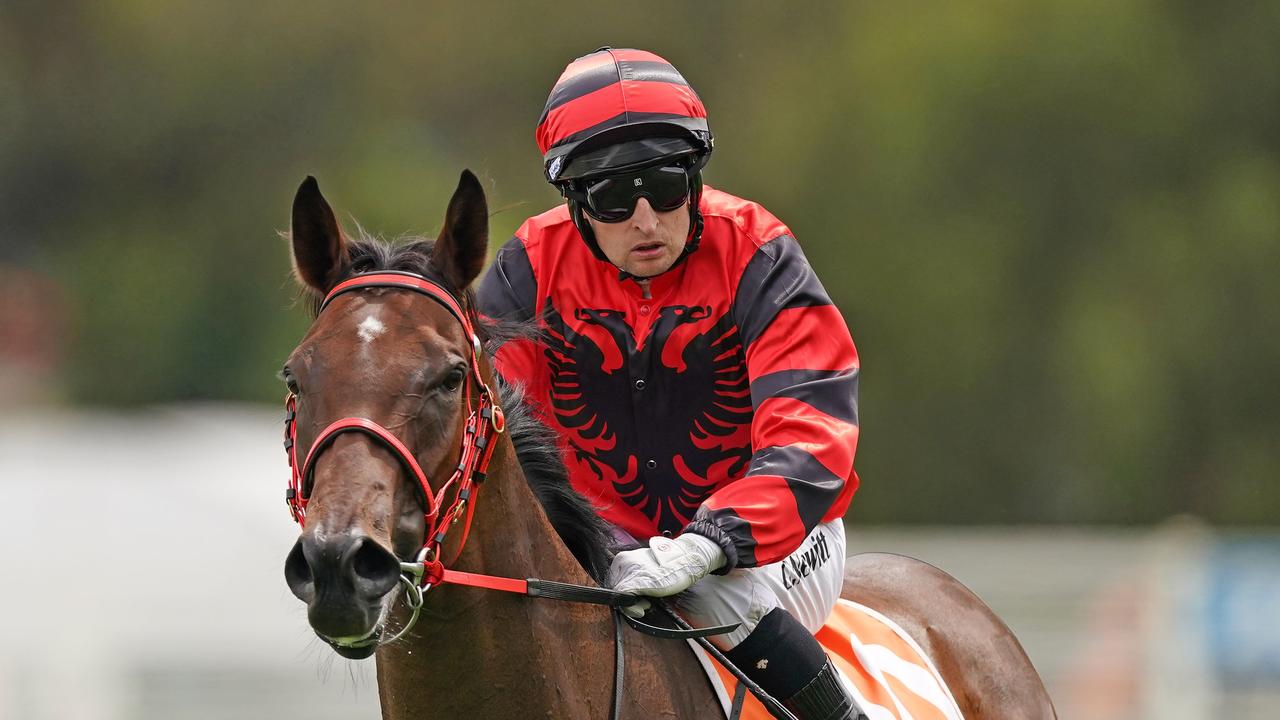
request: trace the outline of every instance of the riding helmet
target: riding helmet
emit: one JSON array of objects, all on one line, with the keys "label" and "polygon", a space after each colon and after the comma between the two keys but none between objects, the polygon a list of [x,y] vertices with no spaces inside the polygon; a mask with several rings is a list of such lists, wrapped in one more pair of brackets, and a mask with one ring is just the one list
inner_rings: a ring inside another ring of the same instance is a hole
[{"label": "riding helmet", "polygon": [[[675,67],[656,54],[641,50],[604,47],[570,62],[554,85],[537,125],[536,138],[543,157],[545,178],[564,193],[572,184],[674,160],[684,160],[690,174],[690,235],[678,264],[697,247],[703,227],[698,206],[702,188],[701,171],[709,159],[714,143],[702,101]],[[577,200],[569,198],[570,214],[584,241],[599,260],[609,261],[600,248]]]}]

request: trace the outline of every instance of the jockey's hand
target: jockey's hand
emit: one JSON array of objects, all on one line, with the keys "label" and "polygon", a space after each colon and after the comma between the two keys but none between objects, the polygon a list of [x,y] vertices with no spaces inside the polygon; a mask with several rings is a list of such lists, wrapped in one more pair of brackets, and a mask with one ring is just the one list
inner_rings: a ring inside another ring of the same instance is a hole
[{"label": "jockey's hand", "polygon": [[[659,536],[649,540],[649,547],[623,552],[616,555],[610,568],[610,578],[615,591],[655,597],[667,597],[684,591],[709,573],[723,566],[726,560],[723,550],[713,541],[695,533],[687,533],[673,539]],[[629,615],[640,618],[648,607],[648,602],[641,602],[622,609]]]}]

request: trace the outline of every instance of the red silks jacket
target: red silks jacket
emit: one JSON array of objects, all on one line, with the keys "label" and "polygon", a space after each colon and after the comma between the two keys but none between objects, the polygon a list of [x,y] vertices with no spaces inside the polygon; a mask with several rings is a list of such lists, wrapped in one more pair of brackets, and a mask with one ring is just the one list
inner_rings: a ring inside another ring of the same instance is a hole
[{"label": "red silks jacket", "polygon": [[775,563],[794,551],[817,524],[843,515],[859,482],[852,463],[858,436],[857,403],[859,360],[848,329],[787,227],[760,205],[706,187],[700,205],[705,224],[700,248],[675,267],[651,281],[649,300],[633,279],[619,280],[618,269],[593,257],[562,205],[526,221],[499,252],[477,293],[480,311],[489,317],[538,323],[542,337],[509,341],[497,351],[497,369],[507,382],[520,385],[539,416],[559,434],[572,485],[592,502],[602,517],[643,540],[660,533],[696,532],[717,541],[727,554],[727,569]]}]

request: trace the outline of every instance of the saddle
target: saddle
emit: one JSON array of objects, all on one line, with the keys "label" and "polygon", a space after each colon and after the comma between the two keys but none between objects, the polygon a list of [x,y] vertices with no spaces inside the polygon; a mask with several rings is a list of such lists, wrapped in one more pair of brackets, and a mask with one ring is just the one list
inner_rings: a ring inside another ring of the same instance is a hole
[{"label": "saddle", "polygon": [[[850,694],[871,720],[964,720],[950,691],[927,655],[896,623],[873,609],[841,598],[816,636],[827,652]],[[769,720],[773,717],[758,700],[739,683],[736,677],[695,643],[690,641],[727,718],[731,720]]]},{"label": "saddle", "polygon": [[[815,636],[828,654],[851,696],[870,720],[963,720],[963,716],[945,682],[923,650],[897,623],[873,609],[841,598]],[[773,716],[733,673],[701,647],[695,639],[689,642],[728,720],[772,720]],[[624,530],[613,526],[612,553],[644,546]]]}]

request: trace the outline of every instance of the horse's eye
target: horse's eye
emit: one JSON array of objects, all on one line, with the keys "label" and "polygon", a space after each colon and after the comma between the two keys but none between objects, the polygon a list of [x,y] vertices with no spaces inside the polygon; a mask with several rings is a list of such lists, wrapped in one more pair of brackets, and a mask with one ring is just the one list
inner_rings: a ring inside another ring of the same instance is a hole
[{"label": "horse's eye", "polygon": [[287,367],[280,373],[280,377],[284,382],[289,391],[295,395],[299,394],[299,390],[297,382],[291,371]]},{"label": "horse's eye", "polygon": [[442,387],[449,392],[455,392],[460,388],[465,378],[465,374],[462,368],[453,368],[442,382]]}]

